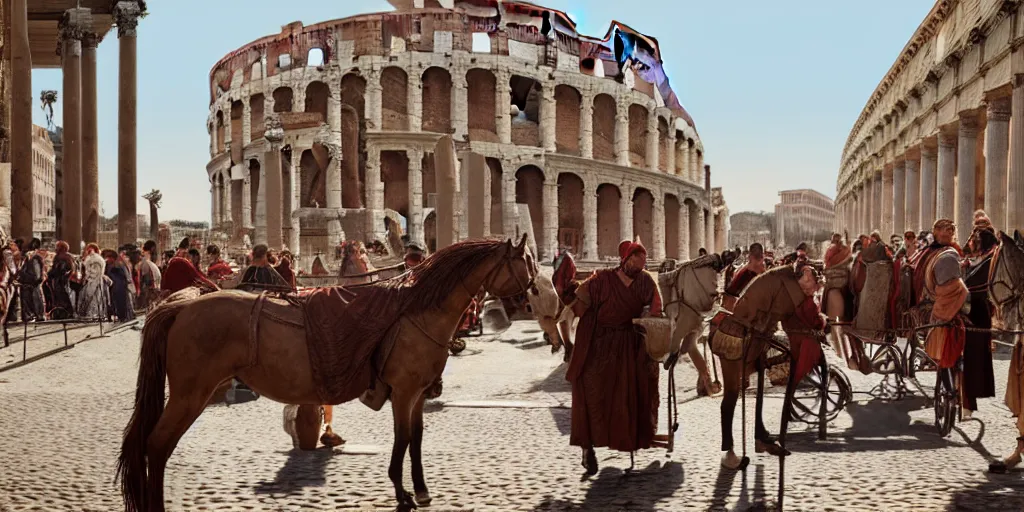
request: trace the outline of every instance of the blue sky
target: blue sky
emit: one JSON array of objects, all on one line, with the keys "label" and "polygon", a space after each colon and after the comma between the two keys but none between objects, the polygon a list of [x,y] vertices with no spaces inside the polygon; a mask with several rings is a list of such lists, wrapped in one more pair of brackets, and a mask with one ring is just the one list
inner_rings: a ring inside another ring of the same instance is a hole
[{"label": "blue sky", "polygon": [[[628,2],[607,0],[534,0],[538,3],[568,12],[584,34],[602,36],[613,18],[658,39],[672,87],[694,119],[704,142],[714,186],[723,186],[731,212],[771,210],[783,188],[812,188],[833,197],[838,164],[847,135],[871,92],[932,6],[933,0],[860,0],[853,2],[810,0],[732,0],[653,0]],[[222,56],[259,37],[279,32],[282,25],[298,20],[308,24],[362,13],[391,10],[385,0],[293,0],[175,0],[149,3],[150,15],[139,23],[138,188],[140,195],[155,187],[163,191],[162,219],[210,220],[209,184],[205,175],[209,143],[205,122],[209,109],[208,80],[210,69]],[[106,215],[116,214],[117,118],[117,33],[110,33],[98,49],[100,196]],[[34,98],[43,89],[61,90],[60,70],[36,70],[33,74]],[[46,124],[39,108],[34,111],[35,124]],[[139,198],[139,213],[147,213],[145,201]],[[60,104],[55,106],[55,120],[60,124]]]}]

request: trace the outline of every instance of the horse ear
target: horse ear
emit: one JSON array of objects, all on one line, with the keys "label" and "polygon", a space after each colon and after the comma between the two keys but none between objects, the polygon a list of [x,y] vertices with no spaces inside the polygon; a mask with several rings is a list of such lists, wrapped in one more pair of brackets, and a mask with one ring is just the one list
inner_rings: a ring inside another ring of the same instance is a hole
[{"label": "horse ear", "polygon": [[521,251],[525,249],[527,239],[527,235],[528,234],[524,233],[521,238],[521,239],[516,247],[516,249]]}]

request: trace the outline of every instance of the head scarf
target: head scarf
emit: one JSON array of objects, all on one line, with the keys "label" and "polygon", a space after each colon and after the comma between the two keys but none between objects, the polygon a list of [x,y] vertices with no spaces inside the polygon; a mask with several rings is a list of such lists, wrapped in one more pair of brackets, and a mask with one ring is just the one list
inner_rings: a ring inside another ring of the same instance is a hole
[{"label": "head scarf", "polygon": [[618,250],[620,257],[620,266],[624,265],[626,261],[634,254],[640,252],[646,255],[647,253],[645,248],[639,240],[635,241],[624,240],[619,245]]}]

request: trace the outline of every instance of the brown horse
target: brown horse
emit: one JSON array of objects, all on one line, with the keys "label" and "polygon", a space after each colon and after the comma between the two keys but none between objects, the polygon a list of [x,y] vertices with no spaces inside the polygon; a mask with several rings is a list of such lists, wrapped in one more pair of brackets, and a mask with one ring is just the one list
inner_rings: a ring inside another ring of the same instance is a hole
[{"label": "brown horse", "polygon": [[[996,305],[1007,331],[1016,331],[1024,327],[1024,240],[1016,230],[1013,238],[1000,231],[1000,245],[992,260],[989,278],[989,296]],[[1024,339],[1019,335],[1014,335],[1015,341],[1007,384],[1007,404],[1017,417],[1016,426],[1020,435],[1017,439],[1017,446],[1011,455],[1000,461],[995,461],[990,464],[990,472],[1004,472],[1021,464],[1024,447],[1024,384]]]},{"label": "brown horse", "polygon": [[[215,388],[234,376],[265,397],[287,404],[317,404],[322,402],[303,322],[284,322],[283,316],[303,317],[303,310],[245,292],[219,291],[191,300],[163,303],[150,314],[143,329],[139,372],[134,412],[126,428],[117,470],[126,511],[164,511],[164,472],[168,458],[181,437],[203,411]],[[432,501],[424,479],[421,457],[424,394],[440,375],[448,358],[447,344],[474,293],[481,288],[496,296],[519,295],[532,286],[537,269],[528,263],[525,237],[517,244],[492,240],[462,242],[439,251],[400,279],[360,287],[335,316],[350,320],[353,311],[360,312],[368,306],[380,312],[345,326],[351,343],[365,344],[372,352],[391,334],[394,347],[379,373],[373,370],[373,357],[355,360],[346,372],[331,372],[328,384],[346,383],[334,403],[343,403],[361,396],[375,378],[390,392],[396,433],[388,472],[401,511]],[[410,450],[415,500],[403,487],[403,459]],[[276,312],[272,317],[257,307],[261,299]],[[165,381],[171,394],[164,405]],[[310,317],[311,322],[327,321]]]}]

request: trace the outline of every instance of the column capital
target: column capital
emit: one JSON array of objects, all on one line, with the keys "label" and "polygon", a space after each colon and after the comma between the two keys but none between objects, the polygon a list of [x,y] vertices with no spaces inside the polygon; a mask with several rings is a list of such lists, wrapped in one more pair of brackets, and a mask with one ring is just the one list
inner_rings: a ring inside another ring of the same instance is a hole
[{"label": "column capital", "polygon": [[420,148],[411,148],[406,150],[407,157],[409,160],[409,165],[411,169],[414,165],[418,168],[422,168],[422,160],[424,156],[425,152]]},{"label": "column capital", "polygon": [[58,39],[56,51],[57,55],[63,55],[67,45],[72,55],[81,55],[82,41],[86,32],[86,28],[91,26],[91,10],[82,8],[73,8],[65,11],[62,16],[58,24]]},{"label": "column capital", "polygon": [[146,0],[120,0],[115,2],[113,10],[113,15],[115,23],[118,29],[118,37],[137,37],[137,30],[138,20],[147,14]]},{"label": "column capital", "polygon": [[266,116],[264,124],[265,128],[264,133],[264,137],[270,146],[271,151],[280,151],[285,136],[283,125],[280,119],[277,115],[271,114]]},{"label": "column capital", "polygon": [[1011,98],[1007,97],[1003,97],[992,99],[986,101],[986,116],[989,121],[994,121],[1009,122],[1011,114]]},{"label": "column capital", "polygon": [[979,124],[972,113],[962,113],[960,119],[958,129],[958,135],[961,137],[972,138],[977,136]]},{"label": "column capital", "polygon": [[83,47],[89,49],[93,49],[97,48],[98,44],[103,41],[103,35],[94,33],[95,32],[83,31],[82,43]]}]

